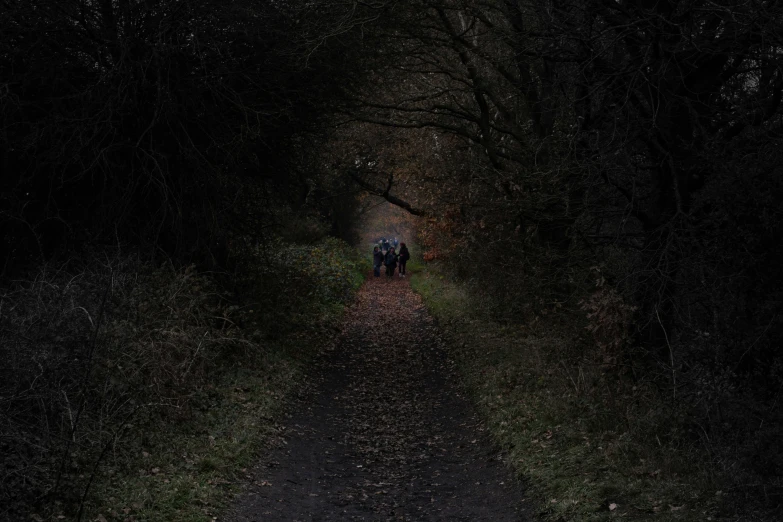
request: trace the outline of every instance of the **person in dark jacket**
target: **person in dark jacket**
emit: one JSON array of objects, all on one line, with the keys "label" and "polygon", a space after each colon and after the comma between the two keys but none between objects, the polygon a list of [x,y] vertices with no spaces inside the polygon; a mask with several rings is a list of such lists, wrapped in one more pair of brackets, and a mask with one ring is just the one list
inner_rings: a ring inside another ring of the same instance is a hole
[{"label": "person in dark jacket", "polygon": [[384,254],[383,254],[378,246],[375,246],[373,252],[373,268],[375,277],[380,277],[381,266],[384,264],[385,258]]},{"label": "person in dark jacket", "polygon": [[385,256],[386,276],[389,278],[393,277],[397,262],[398,257],[393,246],[387,252]]},{"label": "person in dark jacket", "polygon": [[410,258],[410,254],[405,242],[400,243],[399,262],[399,275],[404,278],[406,273],[406,263]]}]

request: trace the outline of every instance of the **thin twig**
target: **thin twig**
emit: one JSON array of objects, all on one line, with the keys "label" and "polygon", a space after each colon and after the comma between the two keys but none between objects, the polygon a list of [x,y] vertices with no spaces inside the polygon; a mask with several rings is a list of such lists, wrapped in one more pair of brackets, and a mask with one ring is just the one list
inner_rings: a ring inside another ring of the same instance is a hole
[{"label": "thin twig", "polygon": [[676,375],[673,356],[673,351],[665,328],[662,322],[658,310],[657,305],[655,309],[656,316],[663,332],[665,337],[666,342],[669,349],[671,366],[672,375],[672,379],[673,385],[672,384],[673,401],[676,400]]}]

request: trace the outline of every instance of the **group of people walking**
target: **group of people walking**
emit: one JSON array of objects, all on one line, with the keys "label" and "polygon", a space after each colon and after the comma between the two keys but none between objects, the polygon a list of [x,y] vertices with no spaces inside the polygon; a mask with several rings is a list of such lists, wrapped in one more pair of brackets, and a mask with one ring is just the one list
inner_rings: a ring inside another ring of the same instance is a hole
[{"label": "group of people walking", "polygon": [[392,247],[396,249],[399,244],[397,237],[391,238],[380,238],[378,241],[378,247],[382,252],[386,252]]},{"label": "group of people walking", "polygon": [[[404,278],[406,273],[406,264],[410,257],[409,250],[404,242],[399,243],[399,252],[396,251],[396,245],[393,246],[385,240],[380,240],[380,246],[374,246],[373,257],[374,274],[376,278],[381,276],[381,267],[385,267],[385,273],[388,278],[392,278],[399,265],[398,276]],[[397,243],[396,237],[392,242]]]}]

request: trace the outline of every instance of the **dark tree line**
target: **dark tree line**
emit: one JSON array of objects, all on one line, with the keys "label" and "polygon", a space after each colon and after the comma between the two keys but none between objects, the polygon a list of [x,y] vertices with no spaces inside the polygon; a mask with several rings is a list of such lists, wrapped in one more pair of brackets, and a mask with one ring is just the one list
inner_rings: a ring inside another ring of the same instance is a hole
[{"label": "dark tree line", "polygon": [[161,247],[169,253],[203,256],[232,228],[251,229],[269,225],[276,202],[296,204],[303,184],[286,153],[299,136],[314,131],[318,116],[331,104],[341,75],[349,72],[350,46],[313,31],[312,19],[338,24],[337,14],[304,3],[220,2],[209,0],[92,0],[19,2],[12,0],[0,5],[0,92],[2,179],[0,228],[3,238],[3,273],[7,275],[31,262],[90,243],[125,241]]}]

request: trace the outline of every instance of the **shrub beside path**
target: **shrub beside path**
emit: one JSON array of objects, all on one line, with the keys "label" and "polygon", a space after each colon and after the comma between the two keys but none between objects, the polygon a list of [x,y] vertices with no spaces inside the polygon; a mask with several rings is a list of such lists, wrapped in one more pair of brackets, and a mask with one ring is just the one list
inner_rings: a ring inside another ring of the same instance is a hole
[{"label": "shrub beside path", "polygon": [[347,313],[338,342],[323,357],[317,372],[319,381],[313,394],[299,405],[299,411],[289,419],[283,441],[254,471],[252,483],[237,501],[225,519],[235,522],[278,520],[420,520],[512,521],[529,520],[521,485],[502,461],[503,457],[492,446],[478,418],[458,386],[454,370],[445,353],[435,324],[405,279],[370,279],[358,293],[356,303]]}]

